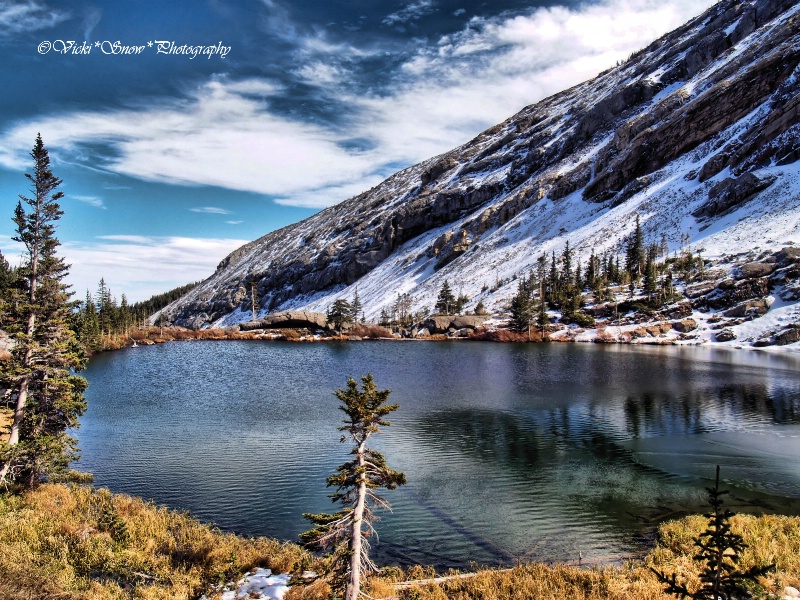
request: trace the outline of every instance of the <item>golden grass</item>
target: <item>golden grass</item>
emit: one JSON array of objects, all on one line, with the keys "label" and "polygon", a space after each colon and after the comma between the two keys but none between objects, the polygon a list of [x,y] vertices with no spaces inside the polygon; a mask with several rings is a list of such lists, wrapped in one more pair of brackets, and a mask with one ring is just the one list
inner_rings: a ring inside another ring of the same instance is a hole
[{"label": "golden grass", "polygon": [[[182,513],[155,506],[138,499],[83,487],[48,484],[21,496],[0,496],[0,600],[40,600],[56,598],[95,600],[115,599],[162,600],[197,598],[206,593],[211,600],[220,596],[220,585],[239,579],[243,573],[261,566],[277,572],[298,572],[309,568],[318,570],[321,564],[299,546],[264,538],[250,539],[225,534]],[[649,566],[668,573],[676,572],[692,587],[696,585],[699,568],[692,560],[695,550],[692,540],[707,527],[705,517],[692,516],[660,526],[658,545],[642,560],[619,567],[580,568],[566,565],[525,564],[512,569],[479,571],[473,576],[397,589],[394,583],[436,577],[432,568],[386,569],[383,575],[370,578],[364,590],[373,598],[397,598],[401,600],[509,600],[534,598],[538,600],[655,600],[668,598]],[[749,547],[741,558],[741,568],[775,562],[777,570],[760,581],[767,592],[778,593],[786,586],[800,587],[800,517],[738,515],[732,519],[733,530],[742,535]],[[331,592],[323,580],[308,586],[294,586],[284,600],[324,600]]]},{"label": "golden grass", "polygon": [[[403,573],[394,572],[388,577],[372,577],[365,590],[372,598],[396,598],[400,600],[561,600],[662,600],[675,597],[663,593],[663,587],[648,567],[684,577],[691,590],[698,582],[699,566],[691,560],[696,550],[693,539],[706,528],[707,520],[701,516],[691,516],[684,519],[665,523],[660,528],[658,544],[643,561],[632,562],[621,567],[597,567],[589,569],[565,565],[526,564],[511,569],[483,570],[468,578],[453,578],[439,583],[413,584],[405,589],[397,589],[391,584],[404,580],[433,578],[432,570],[415,567]],[[755,564],[776,563],[776,570],[760,581],[766,593],[778,594],[785,586],[800,586],[800,518],[780,516],[755,516],[738,515],[732,519],[733,531],[742,535],[749,546],[739,563],[743,569]],[[319,583],[313,588],[293,588],[284,600],[317,600],[325,598],[326,587]]]},{"label": "golden grass", "polygon": [[0,442],[7,441],[9,440],[11,426],[13,422],[13,410],[0,406]]},{"label": "golden grass", "polygon": [[286,572],[310,565],[313,558],[298,546],[264,538],[248,539],[221,532],[184,514],[155,506],[136,498],[80,487],[49,484],[20,496],[0,496],[0,600],[33,600],[59,598],[95,600],[106,599],[167,600],[196,598],[205,593],[213,597],[221,584],[238,579],[245,571],[260,567]]}]

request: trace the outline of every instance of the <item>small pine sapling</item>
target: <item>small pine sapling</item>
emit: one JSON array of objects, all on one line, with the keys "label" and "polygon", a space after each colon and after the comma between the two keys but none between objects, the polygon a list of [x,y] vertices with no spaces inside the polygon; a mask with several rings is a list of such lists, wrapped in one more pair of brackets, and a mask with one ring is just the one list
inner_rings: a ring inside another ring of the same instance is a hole
[{"label": "small pine sapling", "polygon": [[346,388],[333,392],[342,403],[339,407],[347,416],[339,430],[343,432],[341,442],[352,441],[354,459],[343,464],[327,480],[327,486],[337,488],[330,498],[341,505],[342,510],[333,514],[303,514],[315,527],[300,535],[301,540],[312,550],[328,551],[331,585],[337,598],[343,590],[345,600],[358,600],[362,575],[378,570],[369,557],[368,537],[375,532],[373,524],[377,519],[372,510],[376,507],[390,509],[390,504],[374,491],[378,488],[393,489],[406,483],[405,474],[390,468],[381,453],[366,447],[367,440],[374,434],[380,433],[379,427],[390,426],[385,416],[398,408],[397,404],[385,405],[391,390],[378,390],[371,375],[362,376],[362,388],[359,392],[357,382],[351,377]]},{"label": "small pine sapling", "polygon": [[744,551],[747,547],[741,535],[732,532],[730,520],[735,514],[727,508],[723,509],[723,495],[730,493],[719,489],[719,478],[720,468],[717,464],[715,486],[707,489],[709,503],[712,510],[703,515],[709,519],[708,528],[695,539],[695,545],[699,550],[693,559],[703,564],[703,568],[699,576],[702,586],[694,592],[690,592],[685,583],[678,583],[676,574],[667,575],[651,567],[661,583],[666,586],[665,591],[681,598],[690,598],[694,600],[735,600],[751,598],[752,594],[743,584],[747,582],[757,583],[757,579],[774,569],[775,565],[753,566],[745,571],[739,570],[738,564]]}]

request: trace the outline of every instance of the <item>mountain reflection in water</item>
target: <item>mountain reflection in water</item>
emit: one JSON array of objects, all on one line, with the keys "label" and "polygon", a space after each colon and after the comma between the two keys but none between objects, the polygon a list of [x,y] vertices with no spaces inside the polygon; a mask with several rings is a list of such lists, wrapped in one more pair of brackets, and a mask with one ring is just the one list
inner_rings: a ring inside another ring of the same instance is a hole
[{"label": "mountain reflection in water", "polygon": [[800,361],[794,357],[712,351],[702,348],[640,348],[575,345],[527,345],[472,343],[354,343],[298,344],[250,342],[183,342],[95,356],[87,369],[89,407],[78,433],[83,456],[81,467],[94,473],[97,485],[150,498],[243,534],[293,539],[307,526],[300,514],[332,509],[323,481],[348,455],[335,430],[342,417],[331,391],[345,385],[347,376],[372,372],[379,387],[393,389],[391,400],[401,405],[388,428],[374,440],[391,465],[406,472],[410,484],[386,495],[396,508],[376,525],[381,538],[375,546],[378,561],[464,567],[471,563],[508,564],[517,559],[572,561],[581,553],[585,563],[613,561],[643,549],[659,520],[702,509],[707,485],[719,463],[734,511],[800,513]]}]

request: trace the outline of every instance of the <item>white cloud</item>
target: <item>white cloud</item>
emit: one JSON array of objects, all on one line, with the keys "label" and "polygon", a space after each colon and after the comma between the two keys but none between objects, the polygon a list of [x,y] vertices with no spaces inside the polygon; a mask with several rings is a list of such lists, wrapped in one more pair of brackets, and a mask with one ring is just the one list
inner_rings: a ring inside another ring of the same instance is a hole
[{"label": "white cloud", "polygon": [[214,238],[158,237],[138,236],[102,236],[95,242],[67,242],[62,245],[60,253],[71,266],[68,279],[78,298],[82,298],[87,289],[94,292],[102,276],[118,300],[123,292],[131,302],[145,299],[178,286],[208,277],[223,258],[249,240]]},{"label": "white cloud", "polygon": [[316,61],[305,65],[295,71],[295,74],[309,84],[320,86],[327,86],[339,84],[342,78],[342,73],[341,69],[334,65],[318,61]]},{"label": "white cloud", "polygon": [[360,135],[374,141],[383,154],[399,162],[411,163],[440,153],[468,140],[483,129],[501,121],[528,105],[588,79],[695,16],[712,4],[714,0],[682,0],[668,3],[652,0],[609,0],[599,4],[586,5],[577,10],[561,7],[539,9],[528,15],[488,20],[473,18],[463,32],[441,38],[435,48],[424,48],[404,65],[406,82],[390,95],[350,98],[365,116]]},{"label": "white cloud", "polygon": [[24,32],[32,32],[50,28],[68,18],[68,14],[64,12],[47,6],[34,0],[21,1],[9,0],[0,0],[0,38],[4,38]]},{"label": "white cloud", "polygon": [[215,214],[224,215],[233,214],[229,210],[217,207],[195,207],[188,210],[194,212],[208,214]]},{"label": "white cloud", "polygon": [[244,221],[242,220],[229,220],[224,222],[227,224],[232,225],[238,225],[244,223]]},{"label": "white cloud", "polygon": [[[0,136],[0,163],[18,171],[27,164],[26,148],[39,130],[44,132],[44,142],[55,157],[54,149],[73,155],[80,155],[82,143],[105,143],[114,147],[115,151],[104,166],[111,171],[145,180],[192,185],[208,185],[275,195],[298,195],[327,186],[336,186],[367,177],[375,166],[374,158],[357,151],[344,149],[339,144],[339,134],[316,125],[300,123],[270,113],[262,101],[237,92],[242,86],[214,80],[209,82],[184,101],[168,103],[156,108],[85,112],[56,115],[17,125]],[[329,198],[325,204],[332,204],[342,198]]]},{"label": "white cloud", "polygon": [[389,14],[382,22],[386,25],[391,26],[417,20],[434,11],[434,2],[431,0],[419,0],[408,5],[399,11]]},{"label": "white cloud", "polygon": [[70,194],[67,197],[87,204],[94,207],[101,208],[105,209],[107,207],[104,204],[102,199],[95,196],[78,195],[74,195]]},{"label": "white cloud", "polygon": [[[326,207],[369,188],[389,173],[387,165],[408,165],[453,148],[531,103],[585,81],[712,5],[712,0],[679,0],[668,3],[652,0],[608,0],[574,9],[555,7],[538,9],[526,15],[488,19],[473,18],[463,30],[421,48],[402,68],[393,89],[381,95],[348,95],[341,86],[331,85],[341,74],[342,60],[355,60],[363,51],[328,42],[323,32],[302,38],[295,29],[288,31],[306,64],[295,73],[327,90],[332,106],[339,106],[348,126],[339,130],[317,124],[299,122],[271,111],[269,98],[283,90],[263,78],[232,82],[216,77],[180,101],[114,111],[90,111],[59,114],[20,124],[0,134],[0,163],[19,171],[27,165],[29,143],[42,130],[49,149],[80,157],[84,144],[108,144],[112,149],[104,169],[145,180],[192,185],[210,185],[271,195],[281,204],[306,207]],[[407,17],[433,9],[433,2],[425,0],[407,5]],[[347,139],[364,139],[371,150],[347,149]],[[277,10],[273,19],[282,23],[288,17]]]}]

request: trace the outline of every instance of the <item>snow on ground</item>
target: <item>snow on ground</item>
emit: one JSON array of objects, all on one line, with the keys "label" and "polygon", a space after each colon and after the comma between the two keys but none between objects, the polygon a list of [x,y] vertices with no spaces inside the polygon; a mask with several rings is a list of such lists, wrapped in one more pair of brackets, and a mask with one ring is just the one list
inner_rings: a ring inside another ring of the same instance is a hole
[{"label": "snow on ground", "polygon": [[236,589],[223,591],[222,600],[282,600],[289,588],[288,584],[290,576],[286,574],[273,575],[270,569],[258,568],[253,574],[247,573],[236,585]]}]

